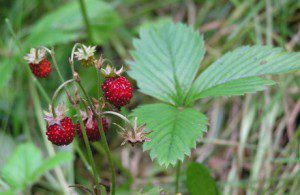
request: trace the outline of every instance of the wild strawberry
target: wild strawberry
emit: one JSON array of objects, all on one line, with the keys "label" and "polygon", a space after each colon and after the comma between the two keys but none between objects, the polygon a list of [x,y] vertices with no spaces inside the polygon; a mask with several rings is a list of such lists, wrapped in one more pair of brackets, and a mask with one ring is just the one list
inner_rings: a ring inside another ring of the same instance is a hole
[{"label": "wild strawberry", "polygon": [[51,72],[51,63],[47,60],[46,55],[46,50],[44,49],[37,49],[31,48],[30,53],[25,56],[24,58],[29,64],[31,71],[36,77],[40,78],[44,78],[48,76]]},{"label": "wild strawberry", "polygon": [[[89,141],[93,142],[96,141],[100,140],[101,137],[99,131],[97,121],[98,120],[94,119],[92,120],[91,124],[88,124],[89,119],[87,119],[83,121],[85,126],[85,130]],[[104,118],[102,118],[102,127],[105,132],[108,130],[108,123],[106,119]],[[78,122],[76,129],[79,137],[82,138],[83,138],[82,130],[80,125]]]},{"label": "wild strawberry", "polygon": [[75,53],[74,51],[75,58],[81,62],[83,66],[87,68],[93,66],[94,64],[94,54],[96,50],[96,46],[88,46],[82,45],[81,49],[80,47]]},{"label": "wild strawberry", "polygon": [[124,77],[119,75],[123,72],[123,68],[122,68],[118,71],[114,70],[112,73],[112,69],[108,66],[104,71],[107,78],[105,79],[103,85],[102,83],[102,88],[105,97],[108,102],[112,103],[115,107],[120,108],[125,105],[129,103],[131,98],[132,98],[132,88],[131,83]]},{"label": "wild strawberry", "polygon": [[73,140],[75,135],[75,126],[72,121],[70,117],[65,116],[64,111],[62,106],[60,106],[55,110],[56,116],[55,116],[50,112],[45,112],[45,114],[44,118],[47,122],[47,129],[46,134],[47,136],[49,141],[50,141],[54,144],[59,146],[66,145],[70,144]]},{"label": "wild strawberry", "polygon": [[32,64],[31,62],[30,67],[31,71],[36,77],[40,78],[44,78],[48,76],[51,72],[51,63],[46,59],[42,60],[39,64]]}]

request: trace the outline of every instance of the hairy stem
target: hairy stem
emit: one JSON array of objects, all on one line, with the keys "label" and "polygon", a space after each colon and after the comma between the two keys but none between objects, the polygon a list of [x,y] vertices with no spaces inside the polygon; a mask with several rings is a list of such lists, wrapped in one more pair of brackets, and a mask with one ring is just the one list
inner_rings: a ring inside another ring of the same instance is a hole
[{"label": "hairy stem", "polygon": [[102,126],[102,121],[100,116],[97,116],[97,119],[98,129],[100,133],[101,137],[101,143],[104,147],[105,152],[108,158],[109,164],[111,171],[111,194],[114,195],[115,195],[116,180],[115,169],[113,160],[112,155],[109,148],[106,137],[104,130]]},{"label": "hairy stem", "polygon": [[107,142],[105,133],[102,126],[101,116],[96,113],[95,108],[95,107],[92,102],[90,97],[88,95],[81,83],[80,81],[78,82],[77,82],[79,86],[83,92],[85,96],[88,101],[90,107],[93,113],[97,118],[96,118],[98,126],[98,129],[100,133],[101,137],[101,142],[104,147],[105,151],[109,161],[109,165],[111,170],[111,194],[114,195],[115,193],[115,182],[116,184],[115,169],[114,164],[112,159],[112,155],[111,153]]},{"label": "hairy stem", "polygon": [[[93,104],[91,99],[81,83],[80,79],[77,78],[77,79],[74,78],[78,84],[78,85],[84,94],[94,115],[94,116],[98,117],[95,119],[97,120],[98,128],[99,131],[101,136],[101,142],[104,147],[105,151],[109,161],[109,164],[111,172],[111,194],[114,195],[115,193],[115,185],[116,181],[115,173],[115,169],[112,157],[112,155],[107,142],[105,133],[102,126],[101,116],[95,111],[95,105]],[[73,76],[75,73],[74,67],[74,63],[72,60],[71,62],[71,68],[72,66]]]},{"label": "hairy stem", "polygon": [[[94,181],[96,186],[98,186],[99,182],[99,179],[96,168],[92,153],[92,152],[88,139],[84,125],[83,121],[81,116],[80,109],[77,104],[74,104],[74,107],[76,111],[77,117],[79,121],[81,128],[81,129],[83,136],[84,141],[87,151],[89,159],[93,172]],[[65,89],[67,94],[69,94],[67,88],[66,89],[66,84],[70,83],[70,82],[75,80],[75,78],[72,79],[65,82],[62,76],[55,59],[54,54],[52,54],[53,61],[55,65],[54,65],[58,73],[61,80],[62,84],[58,89],[57,91],[59,91],[60,88],[64,88]],[[74,69],[74,66],[75,65],[71,64],[72,68],[72,73]],[[74,73],[73,76],[74,78]]]}]

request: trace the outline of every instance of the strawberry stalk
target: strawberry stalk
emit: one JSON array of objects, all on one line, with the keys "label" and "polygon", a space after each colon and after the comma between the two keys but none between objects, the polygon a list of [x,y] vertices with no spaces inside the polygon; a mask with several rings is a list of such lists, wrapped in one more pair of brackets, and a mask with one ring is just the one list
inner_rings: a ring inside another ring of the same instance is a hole
[{"label": "strawberry stalk", "polygon": [[[98,125],[98,129],[101,136],[101,143],[104,147],[106,154],[108,158],[109,164],[111,171],[111,194],[114,195],[115,193],[115,186],[116,180],[115,173],[115,169],[112,157],[112,155],[109,148],[104,130],[102,126],[103,125]],[[100,115],[96,113],[95,109],[95,105],[92,102],[86,91],[82,85],[80,79],[76,79],[79,86],[88,101],[90,107],[94,115],[96,116],[97,124],[102,124],[101,117]]]},{"label": "strawberry stalk", "polygon": [[124,116],[121,114],[116,112],[110,111],[107,111],[99,113],[102,115],[108,114],[116,116],[128,123],[131,128],[130,129],[132,132],[132,134],[135,138],[135,133],[134,128],[132,128],[131,122]]},{"label": "strawberry stalk", "polygon": [[[101,143],[104,147],[106,155],[107,155],[111,172],[111,194],[114,195],[115,195],[116,180],[114,163],[113,162],[112,155],[108,145],[105,133],[102,126],[103,125],[98,125],[98,129],[100,133],[101,137]],[[73,48],[70,60],[71,68],[74,78],[78,85],[82,91],[84,95],[88,101],[90,107],[93,113],[96,117],[97,122],[98,124],[102,124],[101,118],[102,117],[98,115],[95,110],[95,106],[92,102],[91,99],[82,85],[79,77],[77,72],[75,72],[74,63],[74,54],[76,47],[81,46],[81,44],[76,43]]]},{"label": "strawberry stalk", "polygon": [[[79,107],[78,107],[76,103],[75,108],[77,116],[78,117],[82,132],[84,141],[86,146],[90,162],[93,170],[94,180],[96,187],[97,190],[100,180],[99,182],[99,177],[98,177],[96,168],[95,163],[93,158],[91,148],[88,139],[83,121],[81,115]],[[71,68],[73,76],[73,78],[78,84],[78,80],[80,84],[80,80],[78,75],[79,74],[75,72],[74,65],[74,60],[73,62],[74,56],[74,52],[76,48],[77,47],[81,45],[81,44],[76,43],[73,48],[70,60]],[[99,129],[101,127],[102,129],[102,125],[99,125]],[[99,123],[97,120],[98,124],[103,124],[101,122]]]},{"label": "strawberry stalk", "polygon": [[[84,124],[81,117],[80,110],[77,104],[74,105],[76,112],[81,127],[85,145],[87,149],[89,159],[93,172],[94,181],[96,184],[96,186],[99,182],[99,179],[96,168],[94,160],[92,155],[92,151],[89,143],[84,125]],[[69,96],[68,90],[67,90],[65,82],[59,69],[54,55],[54,51],[52,48],[51,54],[51,58],[52,56],[54,66],[59,76],[62,83],[61,88],[64,88],[66,92],[68,95]],[[72,82],[77,79],[75,78],[72,79],[68,81],[66,82],[68,83]],[[72,65],[72,72],[74,69],[74,65]],[[72,62],[71,64],[73,64]]]},{"label": "strawberry stalk", "polygon": [[55,101],[57,98],[59,94],[62,89],[66,89],[66,86],[70,83],[74,82],[74,79],[70,79],[70,80],[64,82],[58,87],[54,93],[53,98],[52,96],[51,107],[52,113],[54,117],[56,117],[55,108]]}]

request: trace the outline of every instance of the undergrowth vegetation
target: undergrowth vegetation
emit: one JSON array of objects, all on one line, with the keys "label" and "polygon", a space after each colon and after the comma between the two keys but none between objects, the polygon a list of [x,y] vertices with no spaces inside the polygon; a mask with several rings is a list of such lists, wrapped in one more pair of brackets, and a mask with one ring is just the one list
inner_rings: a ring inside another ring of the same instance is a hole
[{"label": "undergrowth vegetation", "polygon": [[296,0],[232,1],[172,0],[161,1],[133,0],[120,1],[76,0],[62,1],[19,0],[1,2],[0,75],[0,118],[0,194],[177,194],[298,194],[300,190],[300,146],[300,79],[299,75],[300,65],[300,3]]}]

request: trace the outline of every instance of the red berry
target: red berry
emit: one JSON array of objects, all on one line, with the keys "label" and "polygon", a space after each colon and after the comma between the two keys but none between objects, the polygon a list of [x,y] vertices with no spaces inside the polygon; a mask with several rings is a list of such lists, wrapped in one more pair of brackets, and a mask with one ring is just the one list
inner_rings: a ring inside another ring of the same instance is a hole
[{"label": "red berry", "polygon": [[32,72],[36,77],[40,78],[44,78],[48,76],[50,74],[51,70],[51,63],[46,59],[44,59],[37,64],[30,63],[30,68]]},{"label": "red berry", "polygon": [[121,76],[122,77],[112,77],[105,79],[104,83],[102,85],[102,89],[104,93],[104,95],[107,101],[111,103],[116,107],[119,108],[129,103],[131,98],[132,98],[132,87],[130,83],[125,77]]},{"label": "red berry", "polygon": [[75,135],[75,126],[72,122],[72,120],[68,117],[64,117],[60,122],[60,124],[55,124],[48,126],[47,127],[46,135],[47,135],[49,141],[50,141],[54,144],[59,146],[66,145],[70,144],[72,142]]},{"label": "red berry", "polygon": [[[100,140],[101,137],[99,131],[97,121],[96,119],[93,119],[93,123],[91,128],[87,127],[87,121],[89,120],[84,120],[85,130],[89,141],[93,142],[96,141]],[[104,131],[106,132],[108,129],[108,123],[106,119],[104,118],[102,118],[102,126]],[[78,122],[77,127],[77,132],[80,138],[83,138],[82,130],[80,125]]]}]

